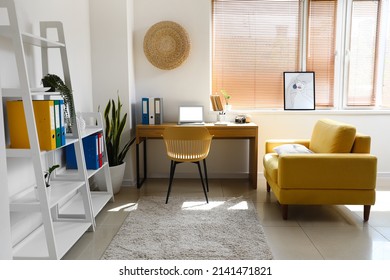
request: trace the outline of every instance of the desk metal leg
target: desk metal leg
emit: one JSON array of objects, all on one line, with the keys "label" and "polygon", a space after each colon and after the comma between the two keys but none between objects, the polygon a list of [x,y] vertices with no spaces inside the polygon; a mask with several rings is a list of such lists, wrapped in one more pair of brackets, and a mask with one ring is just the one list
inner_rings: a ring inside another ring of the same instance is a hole
[{"label": "desk metal leg", "polygon": [[144,171],[144,175],[142,179],[142,181],[140,177],[140,167],[139,160],[140,162],[139,147],[140,143],[137,143],[136,146],[136,168],[137,184],[137,188],[141,188],[143,184],[147,177],[147,163],[146,140],[144,140],[143,143],[143,149]]}]

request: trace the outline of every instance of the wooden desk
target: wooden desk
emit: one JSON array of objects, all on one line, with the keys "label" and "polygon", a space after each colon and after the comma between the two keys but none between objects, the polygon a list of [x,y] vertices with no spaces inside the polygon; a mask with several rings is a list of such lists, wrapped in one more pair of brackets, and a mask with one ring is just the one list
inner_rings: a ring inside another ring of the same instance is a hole
[{"label": "wooden desk", "polygon": [[[226,126],[210,124],[203,125],[209,130],[210,134],[214,135],[213,139],[249,139],[249,179],[252,185],[256,190],[257,186],[258,155],[258,127],[255,123],[239,124],[232,123]],[[162,139],[163,132],[166,127],[177,126],[177,124],[171,123],[166,123],[161,125],[146,125],[138,124],[136,128],[136,156],[137,188],[140,188],[147,177],[147,166],[146,139]],[[141,143],[144,143],[143,149],[144,165],[144,177],[141,181],[140,172],[139,159],[140,161],[139,147]]]}]

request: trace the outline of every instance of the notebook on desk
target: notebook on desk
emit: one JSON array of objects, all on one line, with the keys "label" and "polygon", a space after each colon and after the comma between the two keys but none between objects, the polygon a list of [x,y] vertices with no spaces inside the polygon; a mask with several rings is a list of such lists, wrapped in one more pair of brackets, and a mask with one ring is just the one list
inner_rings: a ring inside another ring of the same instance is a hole
[{"label": "notebook on desk", "polygon": [[204,117],[203,106],[179,106],[179,117],[178,124],[181,125],[204,125]]}]

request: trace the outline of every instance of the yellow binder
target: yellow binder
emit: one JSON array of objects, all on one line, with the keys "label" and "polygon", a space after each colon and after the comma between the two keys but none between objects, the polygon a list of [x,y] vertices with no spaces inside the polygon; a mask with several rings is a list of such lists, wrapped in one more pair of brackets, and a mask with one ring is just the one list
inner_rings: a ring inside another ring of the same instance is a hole
[{"label": "yellow binder", "polygon": [[[56,141],[54,116],[54,101],[50,100],[37,100],[33,102],[34,113],[36,124],[40,147],[41,150],[51,150],[56,148]],[[23,148],[25,149],[30,148],[24,110],[22,101],[7,101],[7,112],[10,137],[10,148]]]}]

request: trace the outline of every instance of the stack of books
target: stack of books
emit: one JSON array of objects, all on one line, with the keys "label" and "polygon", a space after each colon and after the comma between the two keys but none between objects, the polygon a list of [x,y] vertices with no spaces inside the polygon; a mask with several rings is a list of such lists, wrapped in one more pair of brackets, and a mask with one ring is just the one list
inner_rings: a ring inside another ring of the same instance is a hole
[{"label": "stack of books", "polygon": [[151,97],[145,97],[143,98],[142,99],[142,124],[162,124],[163,122],[163,99],[158,97],[155,98]]},{"label": "stack of books", "polygon": [[218,95],[211,95],[210,98],[213,110],[214,111],[223,111],[223,106],[221,101],[221,97]]}]

